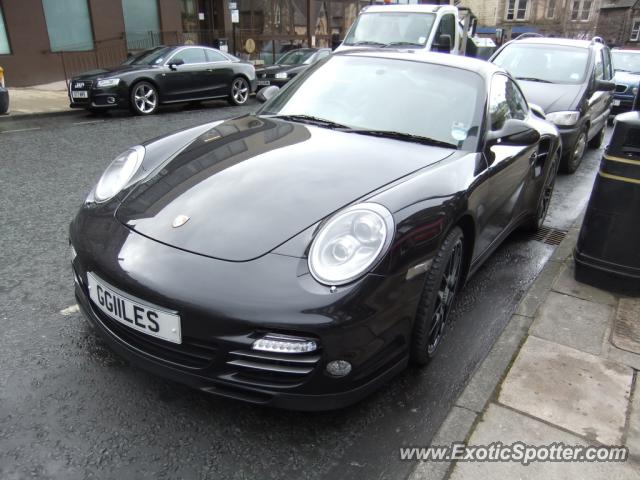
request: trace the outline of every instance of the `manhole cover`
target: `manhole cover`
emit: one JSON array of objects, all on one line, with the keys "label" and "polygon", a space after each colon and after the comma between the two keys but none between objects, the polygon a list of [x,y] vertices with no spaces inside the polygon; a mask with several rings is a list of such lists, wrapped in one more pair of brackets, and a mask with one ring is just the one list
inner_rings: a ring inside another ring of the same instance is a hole
[{"label": "manhole cover", "polygon": [[567,232],[562,230],[550,228],[545,226],[543,226],[534,234],[533,239],[550,245],[559,245],[566,236]]},{"label": "manhole cover", "polygon": [[640,299],[636,298],[621,298],[617,309],[613,335],[612,341],[615,346],[621,349],[640,354]]}]

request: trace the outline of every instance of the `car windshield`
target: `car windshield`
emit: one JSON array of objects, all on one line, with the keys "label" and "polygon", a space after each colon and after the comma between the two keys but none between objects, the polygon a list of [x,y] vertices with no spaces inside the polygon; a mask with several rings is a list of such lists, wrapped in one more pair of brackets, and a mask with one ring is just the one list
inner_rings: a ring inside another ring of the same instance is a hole
[{"label": "car windshield", "polygon": [[275,63],[283,65],[301,65],[305,63],[315,52],[315,50],[299,49],[290,51],[281,56],[279,60]]},{"label": "car windshield", "polygon": [[403,44],[425,46],[434,23],[435,15],[430,13],[402,12],[371,12],[361,14],[353,25],[344,41],[344,45],[354,46],[359,45],[385,46],[390,44],[399,45]]},{"label": "car windshield", "polygon": [[455,148],[462,148],[464,141],[478,129],[483,95],[479,92],[484,92],[483,81],[479,75],[467,70],[421,62],[360,56],[338,56],[333,57],[319,67],[308,70],[288,87],[261,108],[258,114],[290,117],[294,119],[316,121],[318,125],[371,134],[393,132],[407,141],[427,139],[448,144]]},{"label": "car windshield", "polygon": [[126,60],[123,64],[134,65],[158,65],[162,63],[173,49],[172,47],[155,47],[157,48],[150,49],[139,54]]},{"label": "car windshield", "polygon": [[617,51],[613,50],[612,53],[613,66],[616,71],[622,71],[640,74],[640,52]]},{"label": "car windshield", "polygon": [[588,61],[588,49],[584,48],[554,45],[530,44],[515,42],[506,46],[492,62],[504,68],[518,79],[523,80],[540,81],[552,83],[571,84],[581,84],[585,79]]}]

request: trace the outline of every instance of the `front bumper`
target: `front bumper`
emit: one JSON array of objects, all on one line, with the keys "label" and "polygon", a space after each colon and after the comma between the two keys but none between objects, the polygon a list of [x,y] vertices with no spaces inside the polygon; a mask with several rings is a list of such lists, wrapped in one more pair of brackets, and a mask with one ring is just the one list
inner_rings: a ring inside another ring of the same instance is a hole
[{"label": "front bumper", "polygon": [[[259,90],[268,86],[276,86],[281,88],[289,82],[291,78],[284,79],[266,78],[258,78],[256,82],[258,91]],[[266,81],[269,84],[265,84]]]},{"label": "front bumper", "polygon": [[[614,94],[613,101],[611,109],[611,115],[616,115],[630,111],[633,109],[633,104],[636,96],[629,94]],[[615,104],[619,102],[619,105],[615,105]]]},{"label": "front bumper", "polygon": [[[250,262],[227,262],[184,252],[149,239],[132,231],[109,216],[91,216],[83,209],[71,226],[70,238],[77,255],[73,262],[76,298],[84,313],[113,349],[132,363],[160,375],[209,393],[255,403],[290,409],[321,410],[340,408],[363,399],[408,364],[408,341],[422,285],[421,277],[410,280],[370,275],[333,293],[313,280],[306,268],[306,260],[271,253]],[[104,314],[89,300],[86,274],[90,271],[128,294],[180,313],[183,343],[178,345],[151,337],[120,324]],[[252,343],[266,333],[278,333],[316,339],[319,351],[288,361],[287,354],[278,354],[276,360],[255,359],[256,365],[246,367],[233,361],[250,353]],[[350,374],[342,378],[331,377],[324,369],[331,360],[347,360],[354,366]],[[309,368],[304,372],[282,373],[292,365],[301,358]]]},{"label": "front bumper", "polygon": [[[128,108],[128,98],[126,89],[122,86],[103,88],[93,88],[89,82],[82,82],[89,86],[82,89],[73,89],[74,82],[73,79],[70,83],[71,87],[69,91],[70,108],[99,109]],[[73,98],[73,91],[82,91],[87,92],[87,98]]]}]

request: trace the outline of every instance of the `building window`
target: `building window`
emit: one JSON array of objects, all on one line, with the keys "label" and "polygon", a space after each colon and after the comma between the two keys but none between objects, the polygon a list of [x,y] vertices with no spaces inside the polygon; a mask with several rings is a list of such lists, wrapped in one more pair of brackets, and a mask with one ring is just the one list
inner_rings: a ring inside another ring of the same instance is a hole
[{"label": "building window", "polygon": [[547,2],[546,17],[548,19],[553,19],[555,16],[556,4],[556,0],[548,0]]},{"label": "building window", "polygon": [[11,52],[7,34],[6,29],[3,13],[1,5],[0,6],[0,55],[5,54],[10,54]]},{"label": "building window", "polygon": [[527,20],[528,16],[528,0],[508,0],[507,3],[506,20],[512,20],[520,21]]},{"label": "building window", "polygon": [[43,7],[51,51],[84,51],[93,49],[93,36],[87,0],[42,0]]},{"label": "building window", "polygon": [[630,41],[639,41],[640,39],[640,18],[637,18],[633,20],[633,21],[630,38]]},{"label": "building window", "polygon": [[591,8],[593,1],[591,0],[574,0],[572,4],[571,17],[571,21],[589,21]]},{"label": "building window", "polygon": [[122,0],[122,4],[127,42],[127,48],[131,50],[149,49],[162,43],[159,25],[158,5],[157,0]]}]

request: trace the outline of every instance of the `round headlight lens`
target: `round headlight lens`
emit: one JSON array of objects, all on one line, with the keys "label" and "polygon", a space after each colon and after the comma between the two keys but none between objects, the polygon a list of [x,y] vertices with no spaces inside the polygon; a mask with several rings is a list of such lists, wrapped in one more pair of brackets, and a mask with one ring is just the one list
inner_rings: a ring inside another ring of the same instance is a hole
[{"label": "round headlight lens", "polygon": [[308,260],[310,270],[314,278],[324,284],[335,285],[344,284],[356,279],[369,269],[384,253],[390,242],[394,231],[393,218],[390,212],[383,206],[373,203],[362,203],[348,208],[338,213],[323,226],[316,236],[311,247]]},{"label": "round headlight lens", "polygon": [[144,157],[145,149],[141,146],[136,146],[129,149],[116,157],[105,171],[95,187],[94,198],[97,202],[103,202],[112,198],[124,188],[139,168]]}]

